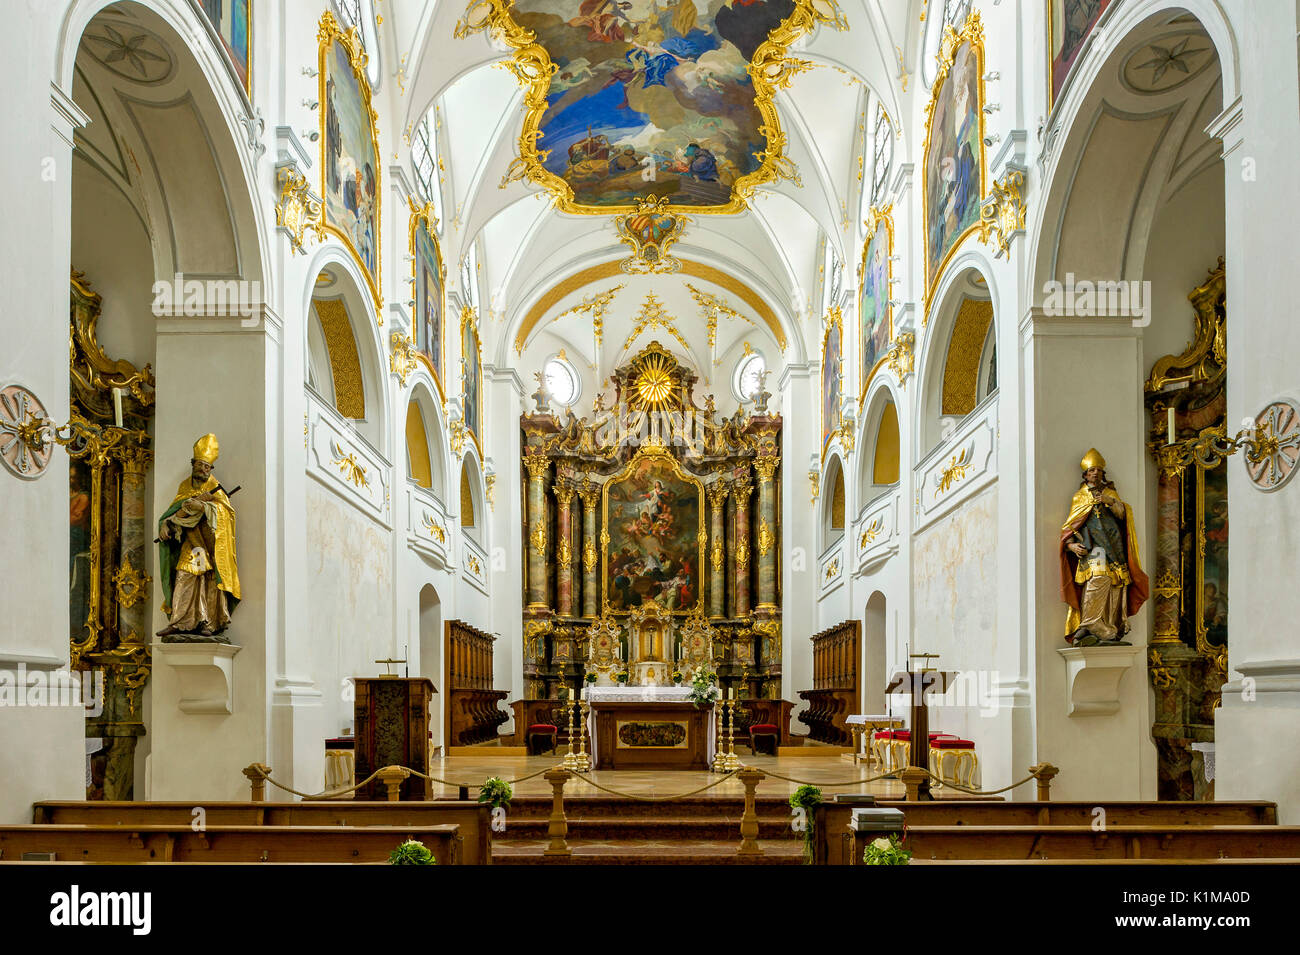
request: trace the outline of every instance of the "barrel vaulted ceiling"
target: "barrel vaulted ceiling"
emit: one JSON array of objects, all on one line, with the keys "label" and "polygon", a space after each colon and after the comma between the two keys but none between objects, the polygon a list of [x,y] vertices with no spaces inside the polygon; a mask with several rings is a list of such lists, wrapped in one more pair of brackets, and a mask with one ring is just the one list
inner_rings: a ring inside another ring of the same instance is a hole
[{"label": "barrel vaulted ceiling", "polygon": [[[768,353],[769,367],[818,358],[826,244],[852,269],[861,230],[859,165],[867,90],[879,97],[892,117],[907,116],[916,83],[903,93],[898,50],[916,52],[920,4],[907,0],[840,0],[847,32],[820,26],[791,46],[790,54],[812,64],[775,95],[776,108],[798,178],[761,186],[745,211],[732,215],[695,215],[670,253],[688,265],[682,274],[634,278],[608,311],[600,365],[614,360],[642,314],[646,292],[652,289],[676,322],[688,347],[674,349],[700,367],[710,351],[702,312],[688,285],[716,296],[745,318],[719,322],[714,354],[733,352],[751,339]],[[383,39],[387,63],[404,65],[399,100],[399,117],[408,129],[436,105],[442,165],[443,236],[452,290],[461,272],[454,266],[474,245],[480,266],[478,277],[486,360],[499,365],[518,364],[520,338],[531,344],[543,333],[571,343],[575,352],[594,359],[589,334],[576,329],[574,315],[558,319],[568,308],[628,277],[583,281],[581,275],[604,272],[631,252],[619,239],[612,216],[570,215],[557,210],[550,194],[528,181],[502,182],[518,152],[524,113],[522,92],[513,74],[503,66],[511,51],[484,32],[456,40],[455,27],[466,11],[466,0],[385,0]],[[695,0],[711,9],[735,0]],[[896,146],[896,162],[911,160]],[[915,62],[901,64],[913,74]]]}]

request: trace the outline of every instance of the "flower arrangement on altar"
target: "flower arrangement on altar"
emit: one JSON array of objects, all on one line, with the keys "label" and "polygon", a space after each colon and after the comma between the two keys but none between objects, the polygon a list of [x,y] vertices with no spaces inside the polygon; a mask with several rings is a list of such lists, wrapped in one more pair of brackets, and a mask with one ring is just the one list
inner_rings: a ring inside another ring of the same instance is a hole
[{"label": "flower arrangement on altar", "polygon": [[892,835],[878,837],[866,845],[863,860],[865,865],[908,865],[913,853],[903,847],[906,837],[905,832],[903,837]]},{"label": "flower arrangement on altar", "polygon": [[713,703],[721,697],[721,692],[716,683],[716,674],[705,670],[701,668],[696,671],[692,680],[691,691],[688,698],[696,708]]},{"label": "flower arrangement on altar", "polygon": [[674,670],[671,677],[672,681],[675,685],[680,685],[683,681],[683,676],[680,671]]},{"label": "flower arrangement on altar", "polygon": [[598,678],[596,673],[592,672],[588,672],[585,676],[585,681],[589,684],[595,684]]}]

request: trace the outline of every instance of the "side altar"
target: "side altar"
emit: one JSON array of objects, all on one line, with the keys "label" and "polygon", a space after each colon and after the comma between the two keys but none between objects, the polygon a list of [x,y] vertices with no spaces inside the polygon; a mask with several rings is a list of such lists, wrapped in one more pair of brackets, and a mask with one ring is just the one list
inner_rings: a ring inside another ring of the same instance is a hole
[{"label": "side altar", "polygon": [[596,769],[660,769],[709,770],[713,758],[716,729],[714,706],[695,707],[688,699],[688,687],[592,687],[586,691],[590,707],[588,721],[592,766]]}]

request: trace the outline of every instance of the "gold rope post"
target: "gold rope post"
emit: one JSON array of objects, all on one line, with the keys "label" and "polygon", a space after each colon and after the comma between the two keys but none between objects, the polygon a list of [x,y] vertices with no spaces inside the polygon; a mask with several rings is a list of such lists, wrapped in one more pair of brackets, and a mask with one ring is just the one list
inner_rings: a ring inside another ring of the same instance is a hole
[{"label": "gold rope post", "polygon": [[265,802],[265,782],[271,771],[270,767],[264,764],[254,762],[241,771],[249,779],[251,790],[251,802]]},{"label": "gold rope post", "polygon": [[567,769],[553,768],[545,772],[544,777],[551,784],[553,791],[552,811],[548,821],[548,833],[550,844],[543,854],[550,857],[571,857],[571,851],[566,841],[567,825],[563,804],[563,792],[565,784],[572,774]]},{"label": "gold rope post", "polygon": [[1037,799],[1044,802],[1050,801],[1050,791],[1052,779],[1059,773],[1059,768],[1045,762],[1030,767],[1030,771],[1037,779]]},{"label": "gold rope post", "polygon": [[743,856],[763,855],[763,851],[757,840],[759,832],[758,818],[756,811],[756,787],[764,775],[762,771],[750,767],[746,767],[738,771],[737,775],[745,787],[744,809],[740,825],[741,843],[736,855]]}]

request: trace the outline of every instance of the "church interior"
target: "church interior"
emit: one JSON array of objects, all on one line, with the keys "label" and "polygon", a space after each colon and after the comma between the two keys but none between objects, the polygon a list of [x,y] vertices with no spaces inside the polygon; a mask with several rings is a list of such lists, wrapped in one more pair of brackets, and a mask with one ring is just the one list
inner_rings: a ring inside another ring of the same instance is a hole
[{"label": "church interior", "polygon": [[20,0],[7,4],[1,65],[18,131],[0,150],[13,222],[0,228],[10,307],[0,321],[0,664],[0,862],[611,864],[1275,863],[1300,861],[1300,648],[1283,578],[1299,553],[1300,327],[1278,313],[1295,272],[1294,159],[1300,152],[1299,6],[1283,0]]}]

